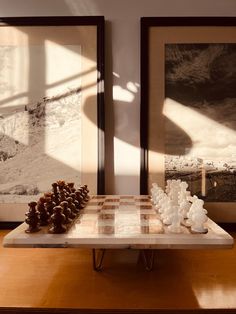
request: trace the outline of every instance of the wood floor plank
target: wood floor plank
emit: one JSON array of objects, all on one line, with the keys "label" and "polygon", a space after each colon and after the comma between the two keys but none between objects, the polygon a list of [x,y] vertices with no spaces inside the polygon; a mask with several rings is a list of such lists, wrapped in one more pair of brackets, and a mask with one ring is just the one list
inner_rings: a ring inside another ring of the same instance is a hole
[{"label": "wood floor plank", "polygon": [[[106,310],[121,311],[145,311],[149,313],[158,310],[170,311],[175,309],[200,311],[209,309],[222,311],[226,309],[233,311],[236,307],[236,248],[225,250],[162,250],[157,252],[156,257],[155,270],[147,273],[143,268],[141,263],[137,264],[138,251],[124,250],[108,250],[105,256],[103,272],[95,272],[92,268],[91,251],[86,249],[61,248],[47,249],[40,249],[4,248],[0,246],[0,311],[17,308],[32,309],[68,309],[92,311]],[[0,233],[1,241],[7,231],[3,229]],[[231,232],[232,236],[236,237],[236,233]]]}]

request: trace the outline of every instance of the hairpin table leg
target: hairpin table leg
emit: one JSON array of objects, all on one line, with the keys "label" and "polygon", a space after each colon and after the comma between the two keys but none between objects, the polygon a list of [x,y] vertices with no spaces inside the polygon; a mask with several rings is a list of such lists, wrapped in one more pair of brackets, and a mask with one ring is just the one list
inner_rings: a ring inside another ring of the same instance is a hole
[{"label": "hairpin table leg", "polygon": [[142,251],[141,249],[141,253],[143,261],[145,268],[147,271],[151,271],[153,270],[154,260],[155,251],[153,250],[147,250],[143,249]]},{"label": "hairpin table leg", "polygon": [[93,259],[93,269],[96,271],[101,271],[102,269],[102,264],[105,253],[105,249],[101,249],[100,251],[101,251],[99,255],[97,254],[96,253],[96,249],[92,249]]}]

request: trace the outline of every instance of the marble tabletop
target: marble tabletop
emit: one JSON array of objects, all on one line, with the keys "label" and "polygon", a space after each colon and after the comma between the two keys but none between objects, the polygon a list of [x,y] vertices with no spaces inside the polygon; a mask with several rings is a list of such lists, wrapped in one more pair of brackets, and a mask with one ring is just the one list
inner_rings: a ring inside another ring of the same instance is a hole
[{"label": "marble tabletop", "polygon": [[190,228],[182,226],[182,233],[171,233],[163,223],[147,195],[98,195],[92,197],[85,207],[80,213],[67,232],[62,234],[52,234],[48,233],[48,227],[42,227],[39,232],[29,234],[25,232],[27,225],[23,223],[4,237],[3,247],[76,247],[99,248],[108,248],[117,249],[121,248],[134,249],[174,249],[178,248],[183,249],[210,248],[231,248],[234,242],[231,236],[209,218],[205,225],[208,230],[207,234],[196,234],[191,232]]}]

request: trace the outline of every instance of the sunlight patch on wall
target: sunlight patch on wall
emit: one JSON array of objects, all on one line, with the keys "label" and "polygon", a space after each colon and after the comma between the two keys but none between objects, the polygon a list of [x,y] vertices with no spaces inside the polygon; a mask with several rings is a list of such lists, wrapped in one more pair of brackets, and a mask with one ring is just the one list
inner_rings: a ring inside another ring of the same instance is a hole
[{"label": "sunlight patch on wall", "polygon": [[27,145],[28,143],[29,128],[28,123],[28,113],[24,109],[28,104],[28,98],[27,96],[29,80],[28,82],[29,70],[29,50],[27,46],[14,46],[10,44],[5,46],[0,46],[0,87],[1,91],[0,100],[0,115],[1,119],[0,124],[0,134],[5,136],[6,141],[5,148],[8,146],[8,142],[13,140],[22,144]]},{"label": "sunlight patch on wall", "polygon": [[69,85],[70,89],[75,89],[81,86],[81,76],[78,74],[81,73],[81,46],[77,45],[59,45],[46,39],[45,43],[46,63],[45,71],[46,69],[46,78],[47,90],[46,94],[49,96],[54,96],[63,92],[67,90]]},{"label": "sunlight patch on wall", "polygon": [[[140,155],[140,151],[139,148],[129,144],[115,137],[114,139],[114,143],[115,151],[119,151],[119,155],[115,154],[114,161],[116,175],[136,175],[139,171],[140,163],[139,158],[136,157]],[[123,156],[120,159],[119,156]]]},{"label": "sunlight patch on wall", "polygon": [[167,97],[164,103],[163,114],[170,120],[179,128],[183,130],[191,139],[192,143],[192,147],[189,152],[186,152],[186,155],[191,155],[197,156],[201,158],[211,158],[215,159],[225,157],[232,158],[235,154],[236,132],[229,128],[188,107],[181,104]]},{"label": "sunlight patch on wall", "polygon": [[81,170],[81,90],[81,47],[77,45],[68,45],[64,46],[55,44],[54,42],[46,41],[45,49],[46,57],[46,81],[48,88],[46,92],[47,98],[45,102],[45,153],[53,158],[78,171]]},{"label": "sunlight patch on wall", "polygon": [[126,89],[125,89],[118,85],[115,85],[113,88],[113,99],[117,101],[121,101],[129,103],[131,103],[134,99],[135,98],[134,93]]}]

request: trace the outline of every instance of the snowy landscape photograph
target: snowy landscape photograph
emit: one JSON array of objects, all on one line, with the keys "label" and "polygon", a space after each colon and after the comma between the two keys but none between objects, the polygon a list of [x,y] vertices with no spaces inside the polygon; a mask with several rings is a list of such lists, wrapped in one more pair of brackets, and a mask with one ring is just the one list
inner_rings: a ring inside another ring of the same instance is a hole
[{"label": "snowy landscape photograph", "polygon": [[208,202],[236,202],[236,87],[236,44],[231,43],[207,44],[196,43],[198,44],[165,44],[165,101],[164,105],[165,127],[165,179],[180,179],[186,181],[189,185],[189,191]]}]

